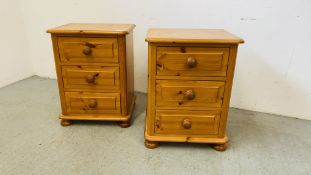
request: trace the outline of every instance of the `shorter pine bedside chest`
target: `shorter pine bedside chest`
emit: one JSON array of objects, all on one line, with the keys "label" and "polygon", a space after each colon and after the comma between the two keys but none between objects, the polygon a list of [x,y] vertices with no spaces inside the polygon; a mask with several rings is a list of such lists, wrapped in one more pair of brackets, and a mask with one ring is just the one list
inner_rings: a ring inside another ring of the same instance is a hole
[{"label": "shorter pine bedside chest", "polygon": [[119,121],[121,127],[126,127],[130,126],[131,115],[134,109],[135,101],[134,91],[133,58],[133,36],[132,31],[135,25],[131,24],[107,24],[85,23],[71,23],[56,28],[50,29],[46,32],[51,33],[53,46],[58,84],[62,110],[60,117],[62,126],[67,126],[71,124],[73,120],[104,120]]},{"label": "shorter pine bedside chest", "polygon": [[154,148],[158,146],[158,142],[183,142],[206,143],[211,144],[213,148],[219,151],[224,151],[228,140],[226,133],[226,127],[231,90],[235,67],[238,44],[245,42],[240,38],[223,30],[217,29],[150,29],[147,35],[146,41],[148,42],[148,58],[149,62],[148,69],[148,98],[147,113],[145,129],[145,146],[149,148]]}]

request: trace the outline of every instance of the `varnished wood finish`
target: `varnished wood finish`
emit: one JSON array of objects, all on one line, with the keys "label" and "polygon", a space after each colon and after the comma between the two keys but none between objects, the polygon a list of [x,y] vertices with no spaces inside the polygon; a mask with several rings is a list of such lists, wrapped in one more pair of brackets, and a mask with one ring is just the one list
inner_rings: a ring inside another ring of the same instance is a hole
[{"label": "varnished wood finish", "polygon": [[110,35],[108,34],[115,35],[124,35],[129,33],[134,29],[135,25],[133,24],[113,24],[93,23],[70,23],[58,27],[47,30],[48,33],[63,34],[97,34],[102,35],[100,34]]},{"label": "varnished wood finish", "polygon": [[227,146],[227,144],[212,144],[212,146],[211,144],[212,148],[216,150],[216,151],[220,151],[221,152],[226,150]]},{"label": "varnished wood finish", "polygon": [[158,142],[151,141],[145,140],[145,146],[150,149],[153,149],[158,147]]},{"label": "varnished wood finish", "polygon": [[244,42],[242,39],[223,30],[205,29],[150,29],[147,35],[146,41],[148,41],[148,97],[147,116],[145,130],[145,144],[148,148],[149,143],[166,142],[183,142],[206,143],[212,144],[213,148],[219,151],[224,151],[228,138],[226,134],[226,125],[236,58],[238,44]]},{"label": "varnished wood finish", "polygon": [[199,136],[205,135],[209,135],[218,134],[220,114],[220,111],[201,111],[179,110],[157,110],[155,120],[155,134],[160,135],[181,135],[188,136],[201,135]]},{"label": "varnished wood finish", "polygon": [[193,81],[171,80],[156,80],[156,106],[160,108],[167,108],[165,107],[174,108],[180,108],[178,109],[193,107],[197,107],[197,109],[205,109],[208,107],[219,108],[222,106],[222,102],[224,91],[225,82],[219,81]]},{"label": "varnished wood finish", "polygon": [[116,90],[120,89],[120,84],[119,67],[117,66],[112,67],[110,66],[62,66],[62,75],[63,77],[64,87],[66,90],[75,89],[99,90]]},{"label": "varnished wood finish", "polygon": [[227,67],[229,54],[229,48],[219,48],[197,47],[157,47],[157,76],[182,76],[186,77],[193,76],[204,76],[202,77],[211,76],[226,76]]},{"label": "varnished wood finish", "polygon": [[123,128],[126,128],[130,126],[131,125],[130,121],[121,121],[120,123],[119,121],[119,126]]},{"label": "varnished wood finish", "polygon": [[65,92],[66,104],[68,114],[119,114],[121,113],[120,102],[120,93],[102,93],[86,92],[80,91],[82,92]]},{"label": "varnished wood finish", "polygon": [[61,62],[65,62],[84,63],[82,62],[90,63],[94,62],[95,63],[101,63],[99,62],[108,63],[118,63],[118,42],[116,38],[94,38],[88,37],[90,38],[80,37],[58,37],[58,43],[60,50],[60,56]]},{"label": "varnished wood finish", "polygon": [[195,136],[196,137],[192,136],[176,135],[149,135],[146,130],[145,133],[145,140],[157,142],[182,142],[201,143],[205,143],[212,144],[210,143],[217,144],[223,144],[228,142],[228,138],[225,134],[225,137],[219,138],[218,137],[214,135],[202,136],[203,137]]},{"label": "varnished wood finish", "polygon": [[[120,59],[120,73],[121,77],[125,77],[127,76],[127,72],[126,67],[127,69],[126,62],[126,38],[123,36],[118,35],[117,38],[118,38],[119,48],[119,54],[118,52]],[[126,115],[128,112],[128,105],[130,104],[127,104],[127,79],[122,79],[122,81],[120,81],[120,91],[122,92],[121,95],[121,105],[122,109],[121,114]]]},{"label": "varnished wood finish", "polygon": [[[126,81],[127,89],[127,104],[131,104],[132,101],[134,97],[134,61],[133,56],[134,58],[133,47],[133,34],[132,32],[127,35],[126,36],[126,51],[125,49],[126,55],[126,67],[127,83]],[[127,106],[130,107],[130,105]],[[128,109],[129,111],[131,110],[129,109]]]},{"label": "varnished wood finish", "polygon": [[70,121],[75,120],[105,120],[122,121],[121,127],[130,126],[130,119],[135,106],[135,102],[133,82],[133,50],[132,30],[136,25],[124,24],[93,24],[78,23],[70,24],[47,30],[52,36],[53,47],[56,69],[62,108],[62,113],[60,117],[62,125],[69,125]]},{"label": "varnished wood finish", "polygon": [[217,44],[221,43],[226,44],[235,44],[244,43],[244,40],[222,29],[172,29],[166,28],[168,29],[160,28],[156,28],[152,29],[149,29],[146,39],[147,42],[152,43],[187,43],[185,44],[194,43],[204,43],[204,44],[208,43]]},{"label": "varnished wood finish", "polygon": [[68,126],[69,126],[73,123],[72,122],[71,120],[61,119],[61,125],[65,127]]},{"label": "varnished wood finish", "polygon": [[106,115],[100,114],[93,114],[95,113],[89,114],[76,114],[66,115],[60,114],[59,118],[63,119],[72,120],[93,120],[110,121],[124,121],[126,122],[131,120],[132,114],[134,110],[135,106],[136,97],[135,95],[132,99],[131,105],[129,109],[128,115],[124,116],[119,114],[104,114]]}]

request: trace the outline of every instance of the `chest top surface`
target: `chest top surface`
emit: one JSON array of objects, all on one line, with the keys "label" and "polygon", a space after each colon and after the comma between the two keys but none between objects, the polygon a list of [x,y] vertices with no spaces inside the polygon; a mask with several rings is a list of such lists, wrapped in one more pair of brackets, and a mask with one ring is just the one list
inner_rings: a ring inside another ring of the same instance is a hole
[{"label": "chest top surface", "polygon": [[230,43],[231,44],[235,44],[244,43],[244,40],[222,29],[189,29],[157,28],[153,28],[148,31],[146,38],[147,43],[148,42],[155,43],[213,43],[226,44]]},{"label": "chest top surface", "polygon": [[132,31],[135,26],[134,24],[114,24],[94,23],[70,23],[54,28],[48,29],[47,31],[48,33],[61,34],[117,34],[122,35],[127,34]]}]

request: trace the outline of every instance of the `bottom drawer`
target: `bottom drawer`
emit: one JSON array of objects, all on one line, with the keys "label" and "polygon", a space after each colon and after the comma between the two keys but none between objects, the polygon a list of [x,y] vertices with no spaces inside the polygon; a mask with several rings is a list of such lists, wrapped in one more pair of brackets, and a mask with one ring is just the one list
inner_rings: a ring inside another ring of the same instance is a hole
[{"label": "bottom drawer", "polygon": [[118,114],[121,112],[120,109],[120,93],[100,93],[80,92],[65,92],[65,96],[66,102],[67,112],[73,114]]},{"label": "bottom drawer", "polygon": [[155,133],[158,134],[182,135],[214,135],[218,134],[219,123],[221,111],[198,111],[166,110],[157,110],[156,112],[155,129]]}]

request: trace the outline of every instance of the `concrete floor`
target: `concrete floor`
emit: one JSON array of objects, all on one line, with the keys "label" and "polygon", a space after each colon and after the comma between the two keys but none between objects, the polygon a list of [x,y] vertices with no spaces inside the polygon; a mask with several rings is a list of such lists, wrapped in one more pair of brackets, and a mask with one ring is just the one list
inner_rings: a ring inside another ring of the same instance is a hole
[{"label": "concrete floor", "polygon": [[152,150],[145,148],[143,134],[145,116],[146,98],[145,94],[138,93],[137,104],[132,127],[124,129],[112,122],[78,122],[68,127],[61,127],[57,118],[60,111],[60,107],[56,80],[33,77],[0,89],[0,175],[19,174],[32,174],[36,175],[47,174],[76,174],[105,174],[109,175],[120,174],[146,175],[151,174],[176,174],[180,175],[201,174],[228,174],[232,175],[239,174],[265,175],[269,174],[278,175],[291,174],[295,175],[299,174],[306,175],[311,174],[311,121],[302,120],[255,112],[235,109],[230,110],[228,129],[230,143],[226,152],[217,152],[204,144],[176,143],[162,143],[159,148]]}]

